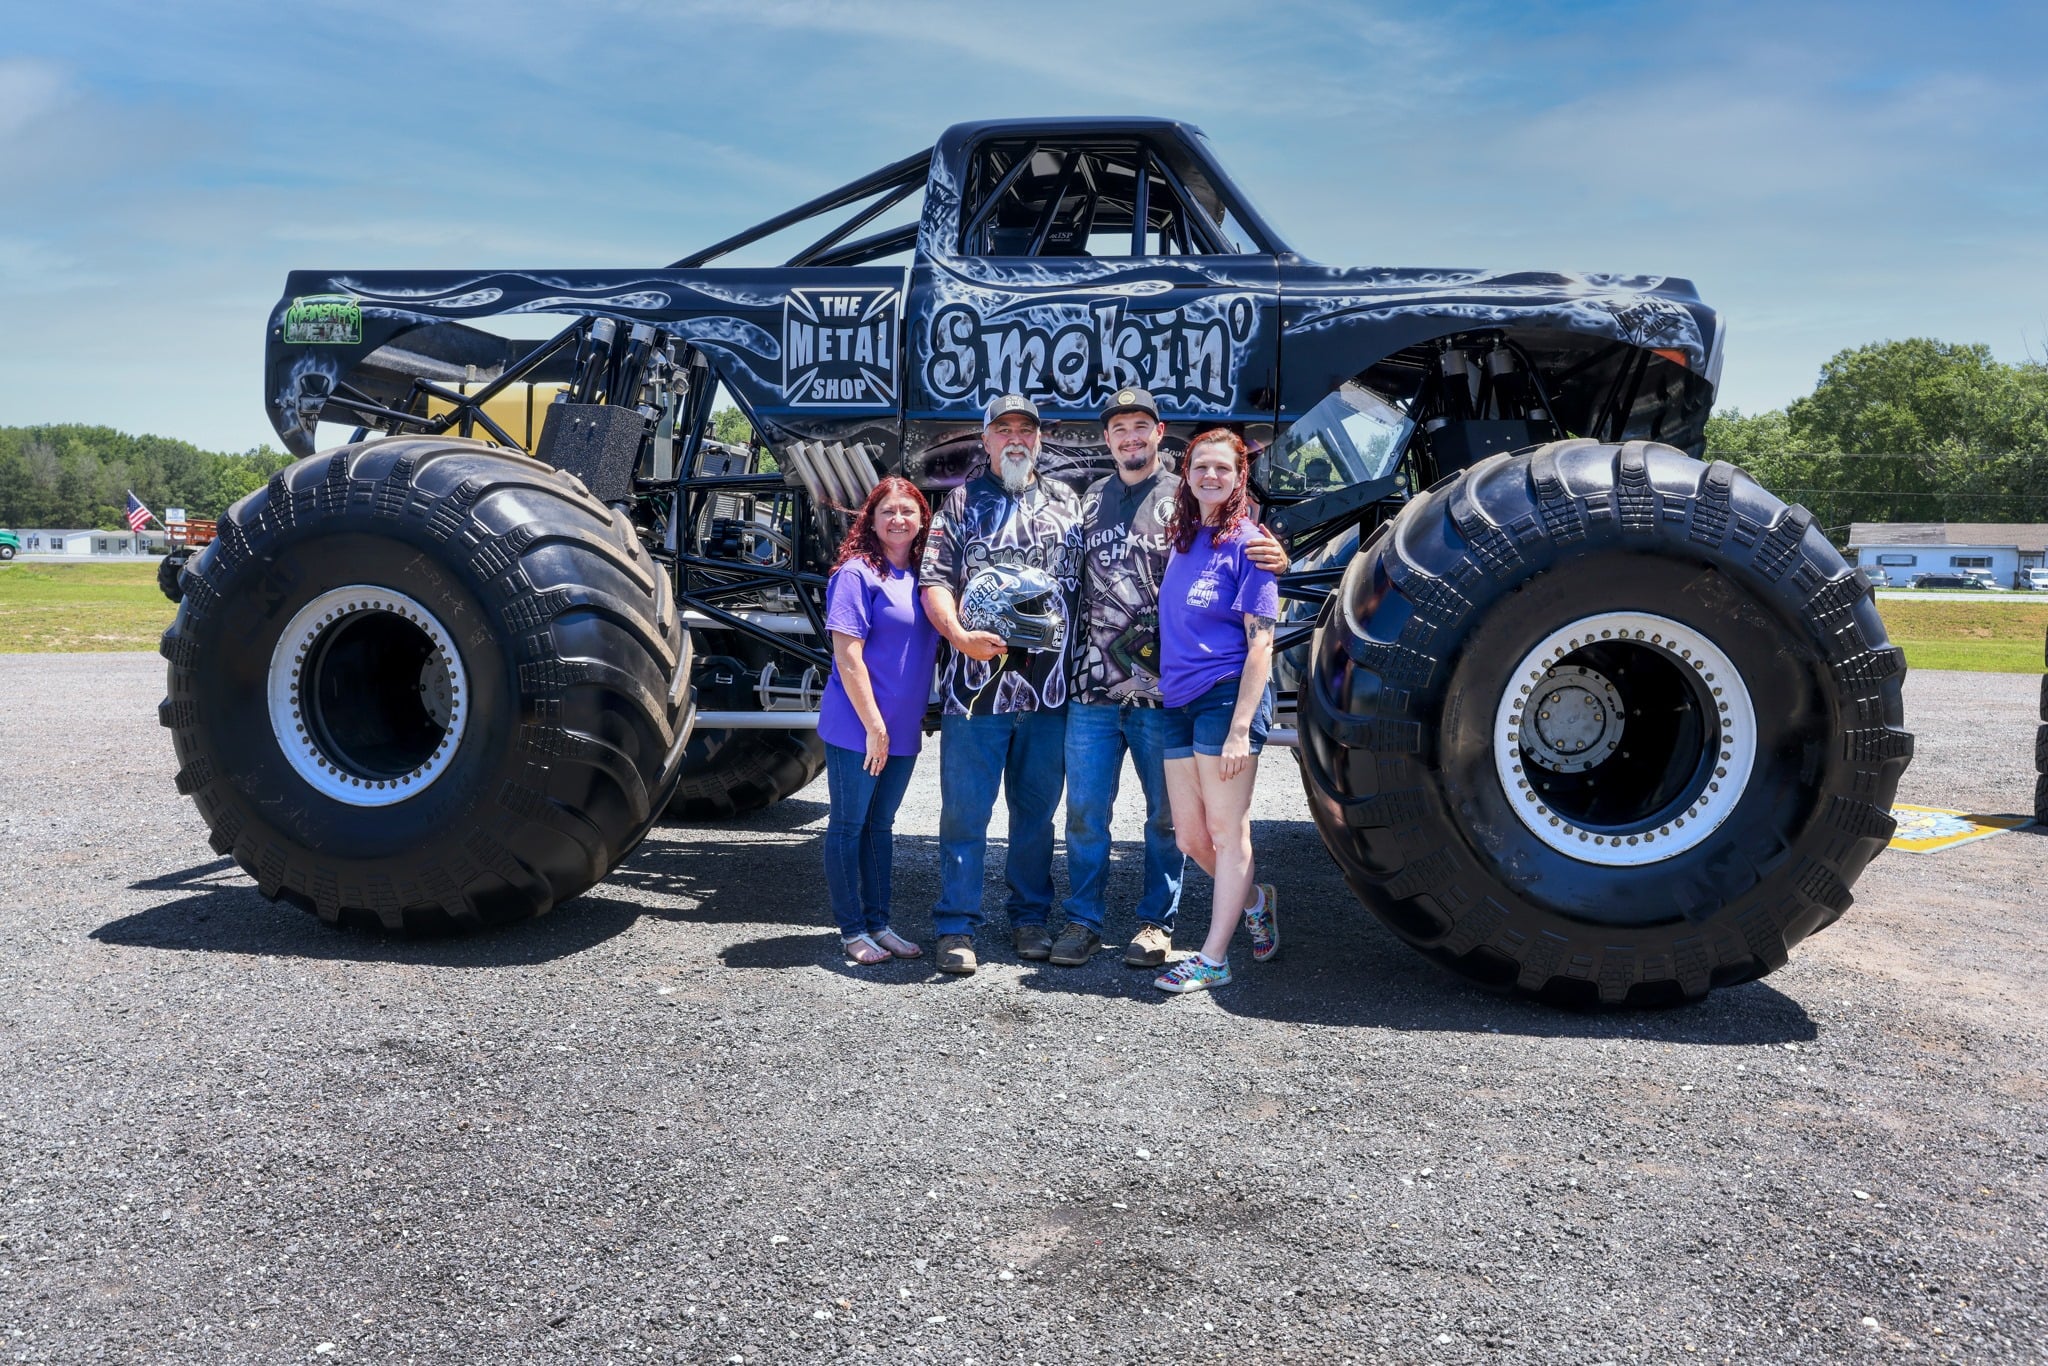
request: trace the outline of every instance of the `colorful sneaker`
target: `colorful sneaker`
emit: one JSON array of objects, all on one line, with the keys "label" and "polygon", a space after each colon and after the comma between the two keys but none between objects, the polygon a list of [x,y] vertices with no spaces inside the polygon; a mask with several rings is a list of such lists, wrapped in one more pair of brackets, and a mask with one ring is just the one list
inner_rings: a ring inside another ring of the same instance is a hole
[{"label": "colorful sneaker", "polygon": [[1257,884],[1262,896],[1262,904],[1258,910],[1245,910],[1243,920],[1252,941],[1252,956],[1255,962],[1266,962],[1277,954],[1280,944],[1277,916],[1277,889],[1271,884]]},{"label": "colorful sneaker", "polygon": [[1156,978],[1153,984],[1156,988],[1177,994],[1209,989],[1228,984],[1231,979],[1229,965],[1211,966],[1198,953],[1190,955]]}]

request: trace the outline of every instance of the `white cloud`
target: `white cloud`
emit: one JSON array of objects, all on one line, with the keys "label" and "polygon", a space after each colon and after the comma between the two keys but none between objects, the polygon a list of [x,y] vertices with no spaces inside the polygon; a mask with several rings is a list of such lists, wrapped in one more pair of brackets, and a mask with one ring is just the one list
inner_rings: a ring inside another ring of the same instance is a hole
[{"label": "white cloud", "polygon": [[25,58],[0,58],[0,145],[29,130],[40,119],[55,112],[64,102],[68,90],[60,69],[49,63]]}]

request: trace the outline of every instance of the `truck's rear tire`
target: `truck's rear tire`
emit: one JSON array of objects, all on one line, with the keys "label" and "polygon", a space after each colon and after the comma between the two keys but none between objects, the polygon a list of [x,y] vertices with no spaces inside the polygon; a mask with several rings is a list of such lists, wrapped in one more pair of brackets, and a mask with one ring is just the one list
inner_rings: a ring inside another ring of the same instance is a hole
[{"label": "truck's rear tire", "polygon": [[683,759],[682,773],[668,807],[668,819],[691,822],[715,821],[765,808],[808,786],[824,770],[825,746],[814,730],[700,729],[693,733]]},{"label": "truck's rear tire", "polygon": [[174,732],[180,790],[192,796],[220,853],[230,853],[264,893],[336,921],[367,917],[394,930],[504,924],[540,913],[590,887],[632,849],[664,807],[680,764],[687,713],[687,648],[668,582],[625,522],[547,465],[466,440],[405,438],[361,443],[299,461],[227,512],[215,540],[186,567],[182,608],[162,642],[170,683],[160,720]]},{"label": "truck's rear tire", "polygon": [[180,602],[183,595],[180,577],[186,557],[175,555],[168,555],[159,562],[156,576],[159,589],[168,600],[174,603]]},{"label": "truck's rear tire", "polygon": [[1432,487],[1360,551],[1322,613],[1301,703],[1305,784],[1319,829],[1355,891],[1397,935],[1447,968],[1484,983],[1570,1004],[1668,1004],[1782,966],[1791,947],[1847,909],[1851,885],[1892,834],[1889,807],[1913,745],[1902,724],[1903,655],[1889,645],[1866,579],[1842,560],[1799,507],[1789,508],[1729,464],[1704,465],[1667,446],[1563,441],[1526,456],[1495,456]]}]

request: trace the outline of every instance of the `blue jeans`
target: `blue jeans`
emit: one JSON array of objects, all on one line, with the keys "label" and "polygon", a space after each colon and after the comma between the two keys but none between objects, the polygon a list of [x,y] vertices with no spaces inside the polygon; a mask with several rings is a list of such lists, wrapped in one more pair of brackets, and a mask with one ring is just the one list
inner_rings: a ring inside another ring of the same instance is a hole
[{"label": "blue jeans", "polygon": [[893,824],[917,759],[913,755],[891,756],[879,777],[865,772],[865,753],[826,744],[829,809],[824,848],[826,884],[833,914],[843,939],[890,927]]},{"label": "blue jeans", "polygon": [[1143,879],[1136,919],[1172,931],[1181,891],[1184,859],[1177,846],[1164,775],[1166,711],[1162,709],[1070,702],[1066,736],[1067,796],[1067,852],[1070,893],[1064,905],[1066,917],[1102,934],[1105,920],[1105,888],[1112,847],[1110,825],[1127,749],[1137,771],[1146,804]]},{"label": "blue jeans", "polygon": [[1066,708],[1057,710],[968,716],[946,715],[941,720],[940,896],[933,913],[936,935],[974,934],[983,920],[982,897],[987,831],[999,786],[1006,795],[1009,815],[1009,845],[1006,863],[1007,911],[1013,925],[1046,924],[1055,897],[1051,868],[1054,844],[1053,817],[1064,787]]}]

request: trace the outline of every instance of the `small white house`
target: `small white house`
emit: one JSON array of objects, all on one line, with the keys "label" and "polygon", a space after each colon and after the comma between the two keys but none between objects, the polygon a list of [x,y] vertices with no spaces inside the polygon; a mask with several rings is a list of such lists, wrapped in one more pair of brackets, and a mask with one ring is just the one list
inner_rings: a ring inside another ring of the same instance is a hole
[{"label": "small white house", "polygon": [[2048,524],[1985,524],[1949,522],[1945,523],[1852,523],[1849,545],[1858,565],[1872,571],[1882,569],[1894,584],[1907,584],[1913,575],[1923,573],[1956,573],[1968,570],[1987,571],[2001,587],[2016,587],[2022,571],[2048,565]]},{"label": "small white house", "polygon": [[68,558],[139,556],[149,553],[152,547],[165,548],[169,544],[164,533],[153,529],[138,533],[128,531],[87,528],[23,528],[16,531],[21,540],[21,553],[25,556],[50,556]]}]

